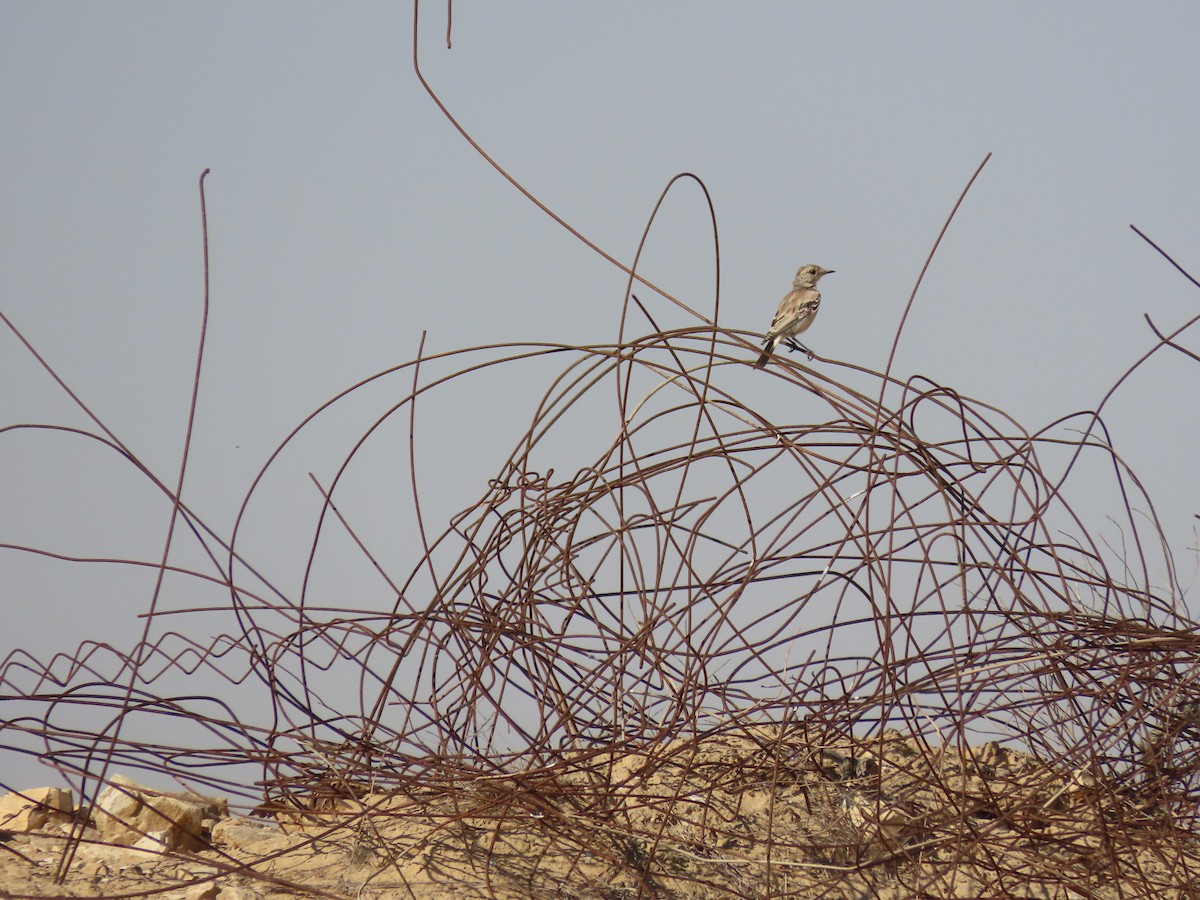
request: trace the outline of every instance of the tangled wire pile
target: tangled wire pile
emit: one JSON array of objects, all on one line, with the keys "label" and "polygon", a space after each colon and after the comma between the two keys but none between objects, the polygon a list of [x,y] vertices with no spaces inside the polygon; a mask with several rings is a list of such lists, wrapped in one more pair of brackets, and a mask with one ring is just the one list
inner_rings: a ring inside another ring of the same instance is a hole
[{"label": "tangled wire pile", "polygon": [[[172,528],[162,560],[104,560],[160,574],[140,638],[122,646],[92,642],[45,660],[20,647],[0,661],[0,748],[40,757],[91,802],[116,765],[203,792],[224,792],[298,837],[285,852],[221,852],[221,867],[326,896],[287,866],[298,853],[337,850],[337,867],[358,891],[424,897],[1195,897],[1200,868],[1197,838],[1200,639],[1151,503],[1108,441],[1099,413],[1083,413],[1031,434],[999,410],[932,383],[824,360],[811,367],[776,358],[764,373],[751,368],[758,339],[693,313],[690,327],[665,331],[630,293],[614,345],[504,345],[418,358],[349,389],[309,416],[267,461],[229,531],[209,523],[85,407],[4,316],[2,320],[96,424],[93,431],[24,424],[0,426],[0,436],[42,428],[111,447],[172,504]],[[241,536],[262,481],[313,422],[386,375],[411,376],[411,389],[358,437],[326,486],[295,591],[265,576]],[[529,367],[547,374],[525,430],[472,501],[437,534],[420,501],[432,491],[415,453],[416,405],[452,408],[457,389],[519,417]],[[408,418],[413,543],[378,555],[339,500],[382,424]],[[352,601],[351,580],[319,588],[318,563],[332,544],[388,585],[386,605]],[[1115,550],[1067,501],[1077,489],[1113,498],[1121,541]],[[186,568],[172,554],[176,522],[206,562]],[[421,75],[414,18],[415,75],[446,117],[491,164]],[[222,593],[194,606],[168,593],[185,582]],[[610,258],[496,166],[530,200],[611,262]],[[7,545],[4,552],[64,557],[49,548]],[[648,325],[642,338],[625,337],[638,312]]]},{"label": "tangled wire pile", "polygon": [[[971,895],[1060,896],[1067,886],[1093,897],[1179,889],[1196,880],[1197,632],[1173,583],[1155,587],[1148,572],[1171,567],[1160,532],[1140,525],[1127,499],[1123,557],[1090,536],[1065,501],[1071,468],[1088,455],[1107,461],[1119,497],[1135,496],[1136,485],[1088,416],[1074,432],[1027,434],[1000,412],[930,383],[902,383],[867,370],[783,363],[752,373],[745,335],[704,326],[601,347],[501,347],[424,386],[425,359],[407,364],[414,386],[389,417],[481,373],[500,384],[507,366],[566,358],[519,442],[477,499],[415,553],[390,610],[315,605],[311,600],[249,590],[257,574],[182,503],[179,510],[215,563],[195,576],[224,584],[236,626],[207,644],[180,626],[128,649],[88,647],[45,663],[14,651],[0,670],[5,698],[32,712],[4,722],[4,745],[23,749],[35,735],[45,760],[86,791],[111,761],[261,802],[257,810],[322,841],[350,835],[375,887],[448,886],[489,896],[829,896]],[[331,709],[317,691],[323,674],[350,669],[361,686],[357,710]],[[214,737],[209,745],[176,745],[121,726],[135,715]],[[309,565],[333,528],[355,534],[337,510],[337,478],[327,492]],[[265,686],[270,708],[234,715],[235,696],[247,683]],[[168,690],[200,672],[213,684],[198,698]],[[98,707],[114,717],[90,732],[77,724]],[[590,457],[568,474],[552,464],[574,452]],[[798,415],[792,422],[765,413],[773,397]],[[834,370],[867,385],[856,390],[826,374]]]}]

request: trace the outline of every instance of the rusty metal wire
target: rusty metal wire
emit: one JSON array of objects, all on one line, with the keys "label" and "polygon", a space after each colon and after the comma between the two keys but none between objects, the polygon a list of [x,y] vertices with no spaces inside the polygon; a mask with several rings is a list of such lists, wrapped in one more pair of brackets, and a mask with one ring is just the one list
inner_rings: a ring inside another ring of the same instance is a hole
[{"label": "rusty metal wire", "polygon": [[[268,460],[230,530],[205,521],[94,417],[95,433],[60,428],[63,439],[98,441],[124,456],[168,499],[208,563],[191,567],[150,560],[103,560],[171,575],[131,647],[97,642],[43,660],[17,648],[0,663],[0,698],[19,711],[0,727],[0,748],[37,755],[90,797],[111,767],[163,776],[205,792],[218,791],[321,840],[344,834],[379,865],[373,887],[398,890],[435,871],[441,884],[486,884],[488,896],[1027,896],[1131,896],[1190,891],[1200,872],[1197,844],[1200,641],[1150,501],[1109,441],[1098,410],[1031,434],[1001,411],[941,385],[823,359],[809,366],[779,359],[761,374],[749,366],[758,336],[720,326],[719,308],[674,331],[657,327],[650,305],[626,294],[619,341],[605,345],[504,345],[425,355],[346,390],[308,417]],[[521,437],[501,454],[477,497],[441,526],[421,506],[448,470],[421,468],[410,445],[411,517],[420,524],[415,548],[374,550],[339,503],[342,481],[385,424],[404,420],[415,443],[419,409],[437,405],[466,383],[478,398],[534,410]],[[298,436],[384,375],[410,385],[358,436],[338,469],[313,480],[323,500],[297,590],[284,587],[258,569],[240,537],[265,479]],[[390,604],[358,605],[313,577],[326,546],[337,542],[388,585]],[[1113,499],[1123,543],[1113,547],[1070,504],[1079,488]],[[182,582],[209,591],[211,602],[190,607],[161,594]],[[540,397],[514,395],[540,365]],[[69,559],[46,548],[7,545],[4,551]]]},{"label": "rusty metal wire", "polygon": [[[406,364],[413,388],[382,417],[406,416],[463,378],[515,385],[502,372],[532,360],[561,361],[525,432],[474,501],[412,555],[390,608],[355,608],[273,589],[226,543],[180,502],[181,514],[214,563],[190,577],[223,586],[238,627],[202,640],[185,625],[210,610],[173,610],[170,629],[126,649],[103,644],[41,661],[18,649],[0,667],[4,695],[30,712],[4,722],[5,746],[42,745],[41,757],[76,783],[110,764],[228,793],[283,817],[336,813],[333,828],[372,827],[393,860],[454,824],[487,836],[498,872],[536,884],[558,865],[581,885],[608,883],[649,896],[702,887],[717,896],[802,895],[850,877],[903,884],[908,870],[935,881],[952,868],[996,889],[1033,865],[1042,884],[1132,877],[1119,847],[1171,857],[1139,875],[1146,890],[1194,878],[1196,856],[1178,849],[1196,817],[1197,631],[1171,579],[1155,585],[1145,573],[1170,569],[1169,553],[1131,474],[1093,425],[1029,435],[999,411],[923,380],[906,383],[824,359],[810,368],[783,360],[761,375],[747,366],[750,335],[700,325],[608,346],[479,348]],[[1069,506],[1070,467],[1101,460],[1126,511],[1120,553],[1091,535]],[[339,471],[328,486],[308,565],[326,542],[354,532],[337,507]],[[321,699],[324,679],[349,668],[360,681],[357,709],[332,709]],[[271,708],[241,709],[238,690],[262,684]],[[207,696],[184,696],[177,688],[204,673]],[[427,369],[466,359],[461,367],[423,382]],[[359,542],[365,564],[392,571],[397,562],[378,560]],[[552,463],[590,453],[569,471]],[[1047,835],[1063,863],[1048,864]],[[800,833],[783,828],[805,811]]]}]

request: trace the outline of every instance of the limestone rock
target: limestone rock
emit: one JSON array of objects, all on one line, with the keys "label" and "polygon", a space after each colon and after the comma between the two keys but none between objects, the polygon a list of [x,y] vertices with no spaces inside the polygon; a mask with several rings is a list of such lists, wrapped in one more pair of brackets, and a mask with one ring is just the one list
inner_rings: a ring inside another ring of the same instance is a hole
[{"label": "limestone rock", "polygon": [[60,788],[44,787],[6,794],[0,801],[0,828],[8,831],[25,832],[41,829],[49,822],[63,822],[70,818],[73,809],[71,791]]},{"label": "limestone rock", "polygon": [[234,850],[245,849],[260,844],[263,840],[280,837],[279,827],[242,818],[227,818],[216,823],[211,830],[212,845]]},{"label": "limestone rock", "polygon": [[144,787],[118,774],[98,797],[93,817],[101,839],[108,842],[155,850],[197,849],[205,845],[204,821],[227,815],[227,801],[210,799],[184,794],[171,794]]}]

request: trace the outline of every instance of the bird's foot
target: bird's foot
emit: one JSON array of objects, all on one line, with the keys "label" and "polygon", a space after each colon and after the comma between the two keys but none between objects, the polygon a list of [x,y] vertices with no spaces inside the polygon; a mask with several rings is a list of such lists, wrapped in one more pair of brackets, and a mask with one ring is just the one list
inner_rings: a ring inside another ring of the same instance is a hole
[{"label": "bird's foot", "polygon": [[806,354],[808,360],[811,362],[814,358],[813,352],[803,345],[793,339],[787,339],[785,343],[790,352],[800,351]]}]

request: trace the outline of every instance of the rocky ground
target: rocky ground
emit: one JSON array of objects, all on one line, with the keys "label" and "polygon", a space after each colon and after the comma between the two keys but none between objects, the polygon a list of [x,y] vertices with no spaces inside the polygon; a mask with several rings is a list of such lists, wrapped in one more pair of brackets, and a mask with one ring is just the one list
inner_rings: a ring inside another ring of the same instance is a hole
[{"label": "rocky ground", "polygon": [[[767,729],[673,744],[651,754],[581,754],[552,770],[487,777],[400,794],[370,794],[346,785],[341,797],[309,810],[281,810],[268,822],[229,815],[223,801],[155,793],[120,778],[100,797],[93,818],[76,834],[81,816],[63,795],[34,790],[0,803],[0,896],[125,896],[146,892],[175,898],[301,897],[519,898],[540,897],[623,898],[831,897],[862,898],[1084,897],[1200,898],[1200,842],[1155,793],[1112,784],[1085,771],[1064,771],[995,744],[962,751],[927,746],[892,734],[865,744],[814,746]],[[59,883],[72,833],[80,840]]]}]

